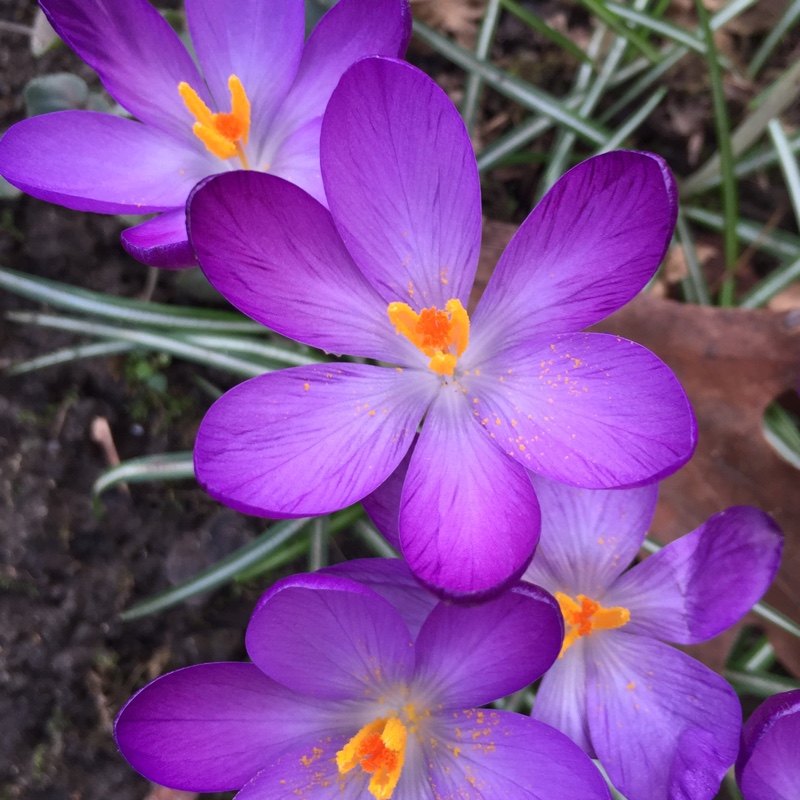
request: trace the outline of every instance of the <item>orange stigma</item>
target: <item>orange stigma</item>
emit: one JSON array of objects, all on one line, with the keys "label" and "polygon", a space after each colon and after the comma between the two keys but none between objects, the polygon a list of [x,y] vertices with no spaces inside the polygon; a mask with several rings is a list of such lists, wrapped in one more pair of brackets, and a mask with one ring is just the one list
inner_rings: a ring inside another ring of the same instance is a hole
[{"label": "orange stigma", "polygon": [[212,113],[191,86],[185,82],[179,83],[178,90],[187,108],[196,120],[193,126],[193,132],[205,145],[210,152],[221,159],[228,159],[238,155],[244,169],[250,169],[242,146],[247,143],[250,126],[250,103],[240,79],[235,75],[231,75],[228,84],[231,95],[231,113]]},{"label": "orange stigma", "polygon": [[564,619],[566,628],[565,636],[559,658],[563,656],[567,649],[578,639],[584,636],[590,636],[593,630],[606,630],[620,628],[630,621],[630,612],[627,608],[621,607],[605,608],[595,601],[581,594],[574,599],[567,595],[560,592],[555,592],[554,596],[558,603]]},{"label": "orange stigma", "polygon": [[428,365],[431,370],[440,375],[453,375],[457,361],[466,349],[469,341],[469,330],[470,324],[468,314],[458,299],[452,299],[447,302],[444,310],[440,310],[435,307],[423,308],[418,315],[408,304],[400,302],[392,302],[387,309],[390,321],[395,327],[398,334],[402,334],[424,354],[431,358]]},{"label": "orange stigma", "polygon": [[368,788],[371,794],[378,800],[389,800],[399,780],[404,761],[407,733],[405,725],[396,717],[392,716],[385,719],[379,718],[361,728],[342,749],[337,752],[336,761],[340,775],[344,775],[360,764],[363,771],[371,775]]}]

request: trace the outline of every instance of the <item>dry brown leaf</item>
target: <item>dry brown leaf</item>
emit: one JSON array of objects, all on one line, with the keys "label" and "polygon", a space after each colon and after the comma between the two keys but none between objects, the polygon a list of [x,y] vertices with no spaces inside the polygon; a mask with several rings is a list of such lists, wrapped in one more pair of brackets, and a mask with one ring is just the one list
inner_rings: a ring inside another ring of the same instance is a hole
[{"label": "dry brown leaf", "polygon": [[474,45],[478,21],[484,16],[486,0],[411,0],[413,14],[416,18],[437,30],[443,31],[453,35],[459,44],[470,47]]},{"label": "dry brown leaf", "polygon": [[179,790],[171,789],[157,785],[153,785],[145,800],[195,800],[200,796],[196,793],[183,791]]}]

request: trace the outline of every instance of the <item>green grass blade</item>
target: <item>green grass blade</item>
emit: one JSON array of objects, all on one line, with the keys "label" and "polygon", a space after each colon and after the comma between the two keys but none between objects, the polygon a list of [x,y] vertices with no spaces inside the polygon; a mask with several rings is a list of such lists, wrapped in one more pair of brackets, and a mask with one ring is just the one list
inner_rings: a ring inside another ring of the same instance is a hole
[{"label": "green grass blade", "polygon": [[135,344],[129,342],[111,341],[100,342],[59,349],[48,354],[17,363],[6,369],[6,375],[19,375],[50,367],[88,358],[105,357],[131,351],[136,348]]},{"label": "green grass blade", "polygon": [[754,78],[763,66],[778,43],[782,41],[785,35],[800,19],[800,0],[794,0],[791,4],[787,7],[780,19],[769,32],[754,55],[748,67],[747,72],[750,77]]},{"label": "green grass blade", "polygon": [[620,147],[627,137],[631,135],[647,119],[663,100],[667,93],[667,88],[663,86],[657,89],[637,111],[627,118],[613,134],[603,147],[599,148],[595,154],[599,154],[611,151]]},{"label": "green grass blade", "polygon": [[304,366],[322,363],[326,363],[325,358],[306,355],[290,349],[269,344],[239,336],[227,335],[206,335],[190,333],[186,334],[181,333],[177,336],[184,341],[194,345],[216,351],[239,353],[257,356],[267,361],[290,366]]},{"label": "green grass blade", "polygon": [[745,296],[740,303],[740,307],[754,309],[766,305],[771,299],[800,278],[800,258],[774,270]]},{"label": "green grass blade", "polygon": [[363,519],[356,522],[354,526],[354,530],[368,548],[374,552],[376,556],[386,558],[396,558],[400,557],[397,552],[369,521]]},{"label": "green grass blade", "polygon": [[662,57],[658,50],[654,47],[644,38],[631,28],[618,16],[612,10],[606,0],[578,0],[579,3],[606,25],[620,37],[624,39],[633,47],[639,50],[645,58],[653,64],[657,64],[661,61]]},{"label": "green grass blade", "polygon": [[[476,44],[475,57],[485,62],[491,49],[501,8],[500,0],[488,0],[486,8]],[[467,75],[461,113],[468,131],[472,135],[477,118],[477,112],[483,86],[483,80],[478,74],[471,72]]]},{"label": "green grass blade", "polygon": [[777,153],[781,169],[785,179],[798,227],[800,227],[800,170],[796,159],[789,142],[778,119],[772,119],[768,124],[768,130]]},{"label": "green grass blade", "polygon": [[800,683],[791,679],[764,672],[758,673],[751,673],[733,670],[724,670],[723,675],[733,686],[737,692],[751,695],[757,697],[766,698],[779,693],[800,689]]},{"label": "green grass blade", "polygon": [[705,43],[701,41],[692,33],[684,29],[650,15],[614,2],[605,2],[607,8],[621,18],[639,25],[674,42],[702,55],[706,55],[706,48]]},{"label": "green grass blade", "polygon": [[711,305],[711,299],[704,273],[697,257],[693,239],[691,232],[680,207],[679,206],[676,228],[676,235],[683,249],[688,267],[688,275],[684,282],[684,291],[687,301],[693,303],[701,305]]},{"label": "green grass blade", "polygon": [[800,470],[800,432],[794,419],[786,410],[776,403],[772,403],[766,409],[763,420],[763,430],[765,438],[780,456],[797,469]]},{"label": "green grass blade", "polygon": [[122,483],[129,483],[191,479],[195,478],[192,451],[180,451],[136,458],[128,460],[103,471],[94,483],[92,489],[93,496],[97,497],[105,491]]},{"label": "green grass blade", "polygon": [[308,572],[315,572],[328,564],[329,558],[329,517],[320,517],[313,520],[311,524],[308,565]]}]

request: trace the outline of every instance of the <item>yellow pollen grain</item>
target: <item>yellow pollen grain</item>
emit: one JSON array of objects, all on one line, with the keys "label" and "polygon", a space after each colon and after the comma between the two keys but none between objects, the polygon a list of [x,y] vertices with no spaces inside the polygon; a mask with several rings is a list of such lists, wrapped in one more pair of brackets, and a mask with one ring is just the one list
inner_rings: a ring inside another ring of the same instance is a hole
[{"label": "yellow pollen grain", "polygon": [[310,385],[307,381],[305,384],[304,382],[304,391],[308,391],[310,387]]},{"label": "yellow pollen grain", "polygon": [[635,684],[632,680],[626,687],[628,691],[636,689],[635,688]]}]

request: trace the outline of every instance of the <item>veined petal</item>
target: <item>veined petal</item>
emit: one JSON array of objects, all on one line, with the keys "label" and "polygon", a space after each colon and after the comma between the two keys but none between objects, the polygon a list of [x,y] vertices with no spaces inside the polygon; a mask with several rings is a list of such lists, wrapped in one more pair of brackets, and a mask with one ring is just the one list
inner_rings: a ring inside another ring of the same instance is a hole
[{"label": "veined petal", "polygon": [[189,239],[210,282],[237,308],[281,334],[328,351],[404,363],[418,353],[405,338],[397,335],[388,317],[387,306],[359,272],[343,244],[326,209],[299,188],[279,178],[250,171],[238,171],[219,175],[198,187],[188,201]]},{"label": "veined petal", "polygon": [[467,607],[441,603],[431,612],[423,625],[416,642],[417,662],[415,680],[421,691],[430,693],[445,710],[483,705],[524,688],[544,674],[557,658],[563,638],[562,616],[556,601],[544,590],[530,584],[521,583],[499,597],[486,603]]},{"label": "veined petal", "polygon": [[440,389],[435,403],[430,407],[412,456],[401,499],[399,526],[401,549],[413,573],[438,593],[455,597],[483,595],[500,591],[518,579],[528,564],[538,539],[540,524],[539,508],[533,489],[523,469],[502,454],[474,421],[467,400],[457,384]]},{"label": "veined petal", "polygon": [[645,348],[616,336],[591,333],[557,335],[548,341],[539,340],[479,364],[470,363],[469,387],[478,399],[475,408],[481,421],[504,452],[532,471],[561,482],[588,488],[620,488],[650,483],[674,472],[690,458],[696,445],[696,424],[687,396],[669,368]]},{"label": "veined petal", "polygon": [[298,186],[327,208],[327,202],[322,182],[319,158],[322,117],[317,117],[297,129],[274,146],[269,142],[265,148],[263,169]]},{"label": "veined petal", "polygon": [[149,213],[182,207],[194,185],[211,171],[206,157],[177,140],[141,123],[108,114],[86,111],[60,111],[23,120],[10,128],[0,141],[0,172],[10,182],[32,196],[78,210],[106,213]]},{"label": "veined petal", "polygon": [[124,706],[115,723],[115,741],[125,757],[136,770],[152,781],[185,791],[212,792],[238,789],[284,750],[324,731],[336,730],[343,715],[338,704],[296,694],[267,677],[252,663],[212,663],[190,667],[162,676],[141,690]]},{"label": "veined petal", "polygon": [[466,307],[478,260],[481,232],[480,187],[472,147],[463,122],[448,97],[429,77],[407,63],[381,58],[367,58],[346,71],[331,98],[322,124],[321,165],[326,194],[336,224],[353,258],[367,278],[387,302],[402,301],[417,310],[433,306],[443,310],[448,299],[458,299]]},{"label": "veined petal", "polygon": [[436,387],[407,371],[402,373],[380,367],[342,363],[288,369],[256,377],[233,388],[214,403],[201,424],[195,444],[194,459],[198,480],[212,496],[243,512],[277,518],[322,515],[356,502],[383,482],[403,458]]},{"label": "veined petal", "polygon": [[736,775],[744,800],[794,800],[800,796],[800,760],[797,756],[797,747],[800,740],[800,691],[792,691],[770,697],[759,706],[745,725],[742,734],[742,747],[736,766]]},{"label": "veined petal", "polygon": [[235,74],[240,80],[250,101],[252,126],[250,134],[253,150],[257,152],[277,109],[286,96],[296,74],[303,48],[304,28],[304,5],[296,0],[270,0],[269,4],[261,0],[186,0],[185,7],[188,26],[197,57],[217,111],[228,111],[230,106],[229,77]]},{"label": "veined petal", "polygon": [[[123,107],[140,120],[176,137],[190,148],[200,153],[205,149],[192,133],[192,119],[186,110],[178,92],[178,84],[183,81],[190,84],[207,104],[210,100],[203,81],[191,57],[167,21],[147,0],[127,0],[120,2],[109,0],[41,0],[40,5],[58,34],[98,73],[106,89]],[[97,157],[107,159],[106,154],[98,150]],[[65,157],[65,164],[74,168],[73,162]]]},{"label": "veined petal", "polygon": [[530,474],[542,513],[542,530],[534,559],[525,574],[525,579],[538,584],[553,592],[559,591],[575,598],[579,593],[599,601],[615,580],[634,560],[644,539],[655,509],[658,489],[656,484],[625,490],[598,490],[582,489],[555,482],[541,476]]},{"label": "veined petal", "polygon": [[399,528],[399,519],[403,486],[405,482],[412,456],[416,443],[416,438],[396,469],[391,474],[377,489],[362,499],[362,504],[366,512],[379,531],[396,550],[401,551]]},{"label": "veined petal", "polygon": [[509,798],[520,800],[610,800],[610,794],[600,773],[581,749],[555,729],[520,714],[486,709],[475,709],[443,715],[425,746],[425,758],[431,765],[431,786],[435,798],[474,800]]},{"label": "veined petal", "polygon": [[656,640],[616,630],[603,632],[587,643],[586,656],[589,728],[595,751],[612,782],[628,800],[672,800],[685,797],[694,800],[711,800],[716,794],[723,776],[736,757],[741,720],[741,709],[735,692],[725,680],[686,654]]},{"label": "veined petal", "polygon": [[[414,660],[411,635],[400,614],[385,600],[368,588],[353,581],[330,574],[295,575],[278,582],[260,600],[251,618],[246,635],[247,651],[254,663],[267,675],[296,692],[333,700],[378,700],[388,687],[408,682],[412,675]],[[355,726],[354,734],[364,722]]]},{"label": "veined petal", "polygon": [[608,594],[604,604],[625,606],[631,613],[629,632],[683,644],[709,640],[740,619],[768,589],[778,571],[784,536],[771,518],[756,508],[742,506],[732,508],[715,515],[693,532],[671,543],[620,577]]},{"label": "veined petal", "polygon": [[567,172],[551,189],[524,222],[502,255],[475,313],[474,322],[491,341],[495,352],[525,341],[534,335],[575,332],[599,321],[631,300],[654,274],[669,244],[677,215],[677,194],[673,177],[664,161],[653,154],[619,151],[590,158]]},{"label": "veined petal", "polygon": [[167,269],[181,269],[196,266],[197,262],[196,256],[188,241],[186,229],[186,215],[184,206],[172,211],[162,213],[156,217],[122,232],[121,239],[124,248],[132,256],[141,262],[149,265]]}]

